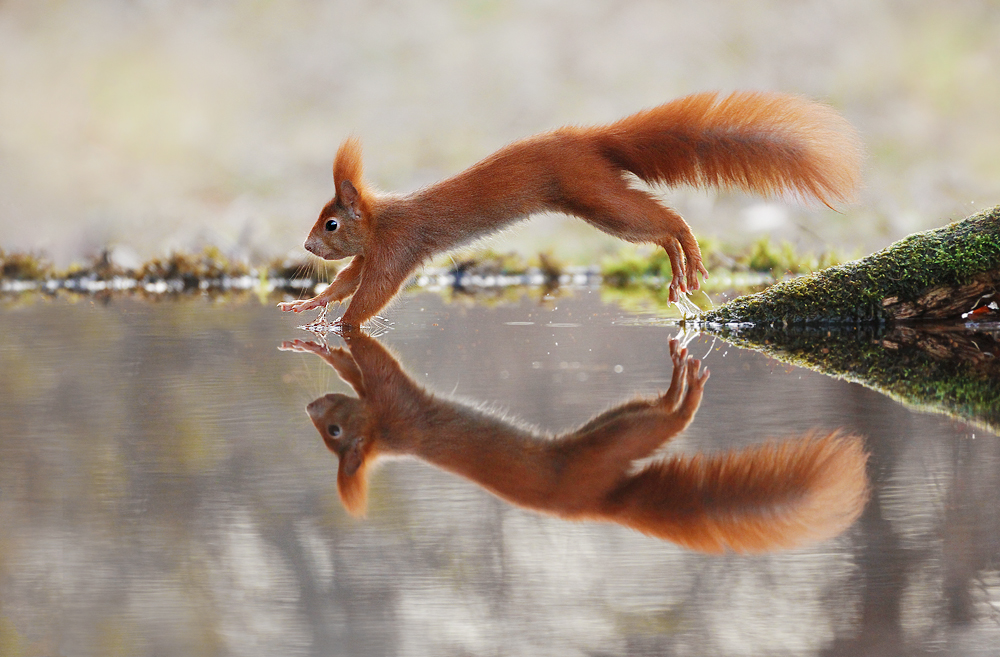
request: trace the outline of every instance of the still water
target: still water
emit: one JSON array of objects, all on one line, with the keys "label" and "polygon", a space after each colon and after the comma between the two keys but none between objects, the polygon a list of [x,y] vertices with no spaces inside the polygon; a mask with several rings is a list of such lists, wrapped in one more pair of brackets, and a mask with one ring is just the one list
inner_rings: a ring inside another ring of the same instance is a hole
[{"label": "still water", "polygon": [[[858,520],[833,537],[778,552],[706,554],[636,532],[618,522],[575,521],[504,502],[474,482],[414,458],[383,459],[370,473],[366,517],[348,515],[337,492],[338,458],[328,450],[304,409],[327,392],[357,396],[329,364],[311,354],[278,350],[284,341],[311,337],[270,304],[186,298],[172,302],[39,300],[0,308],[0,655],[993,655],[1000,650],[1000,439],[981,428],[914,410],[862,386],[786,365],[704,335],[691,340],[688,351],[712,372],[692,424],[664,448],[666,455],[714,452],[840,428],[863,437],[871,492]],[[564,433],[634,398],[654,398],[672,385],[671,339],[679,330],[601,301],[597,291],[578,291],[542,304],[532,298],[490,306],[445,301],[431,293],[405,296],[391,311],[392,328],[378,339],[408,378],[440,399],[460,400],[473,415],[530,433]]]}]

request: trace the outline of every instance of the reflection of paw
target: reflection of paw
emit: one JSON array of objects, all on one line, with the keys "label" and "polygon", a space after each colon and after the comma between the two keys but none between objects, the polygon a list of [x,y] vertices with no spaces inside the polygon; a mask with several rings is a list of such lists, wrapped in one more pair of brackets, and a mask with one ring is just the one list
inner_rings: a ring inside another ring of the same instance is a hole
[{"label": "reflection of paw", "polygon": [[328,347],[313,341],[305,341],[297,339],[290,341],[285,341],[279,346],[279,350],[300,353],[312,353],[323,356],[327,355],[331,352]]},{"label": "reflection of paw", "polygon": [[700,396],[710,375],[710,371],[706,368],[702,371],[701,366],[701,361],[693,358],[688,358],[689,365],[687,372],[687,381],[688,395],[697,394]]},{"label": "reflection of paw", "polygon": [[700,360],[687,355],[687,349],[679,348],[671,341],[671,353],[674,363],[674,369],[670,389],[660,397],[659,403],[670,412],[686,412],[682,409],[688,406],[688,412],[692,412],[700,403],[704,388],[709,376],[709,369],[701,369],[702,364]]},{"label": "reflection of paw", "polygon": [[683,365],[684,361],[687,356],[688,352],[686,347],[681,347],[679,342],[676,338],[669,340],[669,352],[672,362],[673,367],[677,368]]},{"label": "reflection of paw", "polygon": [[671,411],[676,408],[684,394],[688,357],[688,352],[686,348],[680,346],[679,340],[671,339],[669,343],[669,351],[673,368],[670,385],[667,391],[661,395],[659,403]]},{"label": "reflection of paw", "polygon": [[362,333],[360,324],[350,323],[345,322],[343,317],[336,320],[333,324],[333,331],[337,334],[343,337],[348,337]]},{"label": "reflection of paw", "polygon": [[339,347],[332,349],[328,349],[327,361],[336,368],[339,366],[346,367],[354,364],[354,360],[349,351],[341,347]]},{"label": "reflection of paw", "polygon": [[686,371],[686,361],[682,361],[679,365],[675,365],[674,372],[674,378],[669,389],[661,397],[660,401],[668,410],[673,411],[679,403],[682,397],[685,388],[684,383]]}]

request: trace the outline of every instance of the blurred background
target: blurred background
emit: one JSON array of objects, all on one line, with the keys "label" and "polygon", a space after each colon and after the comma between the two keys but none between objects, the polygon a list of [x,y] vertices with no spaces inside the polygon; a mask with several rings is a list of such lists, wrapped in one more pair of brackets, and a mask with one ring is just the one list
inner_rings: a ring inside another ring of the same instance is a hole
[{"label": "blurred background", "polygon": [[[993,1],[838,1],[709,2],[593,0],[214,1],[210,0],[0,1],[0,249],[44,252],[61,267],[110,247],[123,265],[176,250],[218,246],[228,255],[251,260],[302,252],[301,241],[332,190],[330,160],[343,137],[356,133],[365,144],[367,176],[379,187],[406,192],[456,172],[511,140],[568,123],[606,122],[684,94],[705,90],[764,89],[802,94],[832,103],[859,129],[868,151],[859,201],[839,212],[686,189],[664,190],[663,197],[687,217],[697,235],[739,246],[768,233],[814,250],[830,243],[862,255],[913,231],[941,225],[1000,202],[1000,3]],[[549,216],[493,239],[492,247],[530,252],[552,248],[558,255],[583,264],[622,245],[579,221]]]}]

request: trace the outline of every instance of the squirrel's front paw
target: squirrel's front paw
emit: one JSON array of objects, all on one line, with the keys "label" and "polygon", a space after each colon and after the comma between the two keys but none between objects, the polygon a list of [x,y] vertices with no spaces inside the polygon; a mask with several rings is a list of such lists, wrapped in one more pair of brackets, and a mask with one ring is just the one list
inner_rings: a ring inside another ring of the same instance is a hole
[{"label": "squirrel's front paw", "polygon": [[325,307],[326,305],[326,301],[317,297],[309,299],[286,302],[279,302],[278,307],[283,311],[292,311],[297,313],[316,308]]}]

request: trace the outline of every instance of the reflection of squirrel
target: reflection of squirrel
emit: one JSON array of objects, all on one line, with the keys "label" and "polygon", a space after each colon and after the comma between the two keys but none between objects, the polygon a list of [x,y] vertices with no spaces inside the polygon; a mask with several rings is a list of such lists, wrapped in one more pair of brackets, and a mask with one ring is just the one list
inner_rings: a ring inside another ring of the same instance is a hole
[{"label": "reflection of squirrel", "polygon": [[827,203],[846,199],[854,191],[859,174],[859,149],[853,129],[831,108],[793,96],[739,91],[720,99],[715,92],[688,96],[601,127],[565,127],[513,143],[457,175],[406,196],[379,194],[363,183],[360,144],[354,137],[341,144],[333,168],[336,195],[323,209],[304,245],[307,250],[329,261],[354,256],[328,288],[314,298],[280,304],[281,309],[303,311],[354,296],[341,321],[346,328],[356,328],[388,304],[413,271],[434,254],[459,246],[538,212],[555,211],[581,217],[603,231],[630,242],[659,244],[668,252],[673,275],[669,290],[671,302],[682,292],[699,288],[697,272],[707,276],[698,245],[684,218],[629,182],[627,171],[649,183],[736,188],[765,195],[789,192]]},{"label": "reflection of squirrel", "polygon": [[360,333],[349,340],[350,352],[301,341],[285,342],[283,349],[316,353],[329,363],[360,397],[329,393],[307,405],[307,412],[330,450],[339,456],[338,486],[343,503],[353,515],[365,513],[368,470],[379,455],[412,455],[467,478],[514,504],[570,519],[611,521],[700,551],[758,551],[790,547],[836,535],[858,517],[866,499],[865,453],[859,438],[834,434],[786,441],[709,455],[676,456],[636,468],[635,461],[646,457],[687,427],[697,411],[708,374],[673,341],[669,344],[674,367],[668,392],[653,399],[636,399],[602,413],[574,431],[555,437],[544,437],[479,410],[437,397],[418,386],[375,339]]}]

